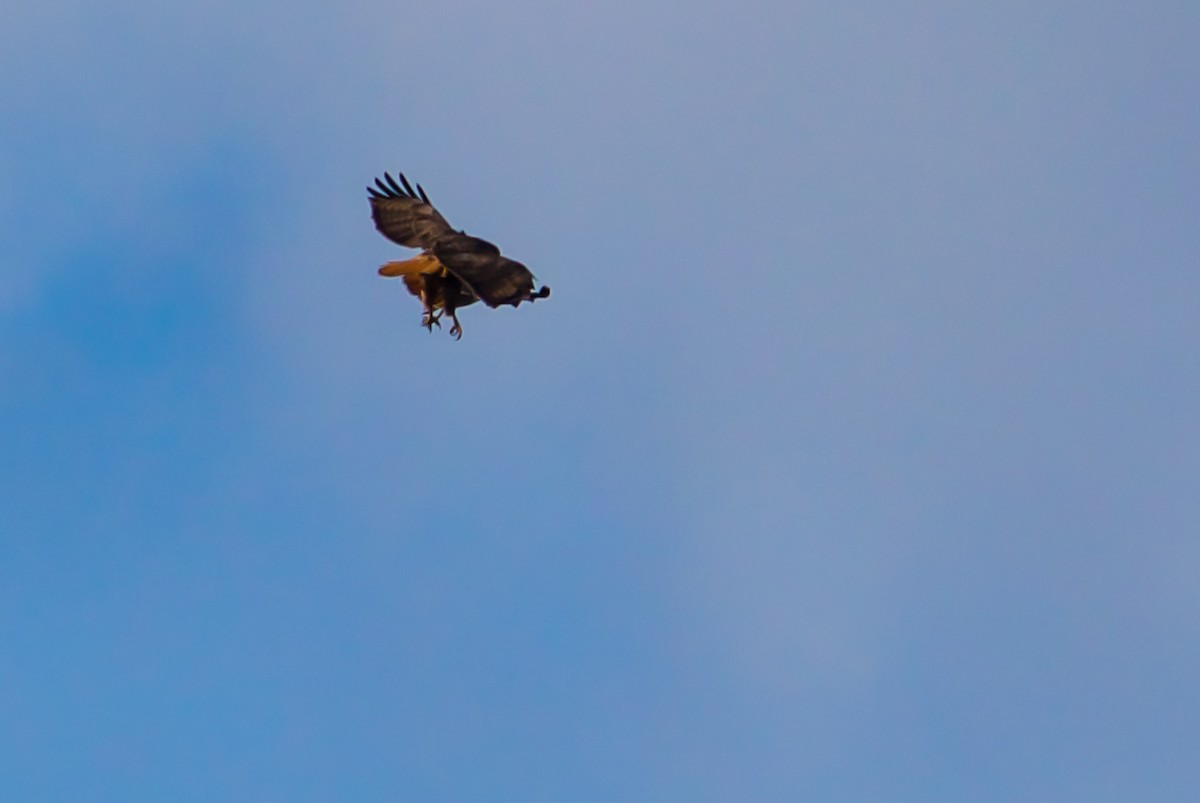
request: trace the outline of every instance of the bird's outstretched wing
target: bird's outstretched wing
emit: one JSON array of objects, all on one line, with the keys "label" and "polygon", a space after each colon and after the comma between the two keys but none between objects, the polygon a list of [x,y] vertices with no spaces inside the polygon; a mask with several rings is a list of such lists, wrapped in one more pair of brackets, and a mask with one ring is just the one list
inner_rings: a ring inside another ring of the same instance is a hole
[{"label": "bird's outstretched wing", "polygon": [[383,180],[375,179],[376,188],[368,186],[373,221],[378,231],[386,237],[402,246],[429,249],[441,238],[455,232],[432,204],[419,184],[415,191],[401,172],[398,183],[385,171]]},{"label": "bird's outstretched wing", "polygon": [[439,262],[491,308],[506,304],[517,306],[523,301],[530,301],[550,295],[547,287],[534,292],[534,276],[523,264],[502,256],[498,248],[490,242],[458,232],[452,232],[437,241],[433,247],[433,252]]}]

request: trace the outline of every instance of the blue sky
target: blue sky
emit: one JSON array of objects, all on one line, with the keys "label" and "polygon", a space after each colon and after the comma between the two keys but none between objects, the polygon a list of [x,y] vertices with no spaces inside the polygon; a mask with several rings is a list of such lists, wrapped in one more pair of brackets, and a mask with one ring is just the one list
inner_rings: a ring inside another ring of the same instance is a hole
[{"label": "blue sky", "polygon": [[[606,3],[91,3],[62,0],[7,8],[0,34],[0,788],[5,799],[59,801],[728,800],[1191,800],[1200,781],[1200,540],[1200,315],[1199,9],[1188,3]],[[449,220],[530,265],[555,295],[531,308],[463,311],[464,340],[421,330],[419,305],[374,269],[404,253],[372,231],[364,187],[385,169],[422,182]]]}]

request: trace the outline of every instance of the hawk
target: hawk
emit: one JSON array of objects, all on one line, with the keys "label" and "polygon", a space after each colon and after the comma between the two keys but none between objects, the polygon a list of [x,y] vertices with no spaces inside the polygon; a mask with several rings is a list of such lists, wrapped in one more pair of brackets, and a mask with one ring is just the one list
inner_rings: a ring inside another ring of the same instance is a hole
[{"label": "hawk", "polygon": [[398,173],[399,183],[385,172],[382,179],[375,178],[375,187],[368,187],[372,218],[378,231],[386,238],[402,246],[422,249],[421,254],[410,259],[386,263],[378,269],[381,276],[402,278],[409,292],[420,299],[424,308],[421,322],[430,332],[445,314],[454,322],[448,333],[457,339],[462,337],[462,328],[456,314],[457,309],[481,300],[490,307],[509,304],[515,307],[521,303],[548,297],[550,290],[546,285],[535,291],[534,276],[525,265],[503,256],[494,244],[452,228],[433,205],[419,183],[415,190],[402,173]]}]

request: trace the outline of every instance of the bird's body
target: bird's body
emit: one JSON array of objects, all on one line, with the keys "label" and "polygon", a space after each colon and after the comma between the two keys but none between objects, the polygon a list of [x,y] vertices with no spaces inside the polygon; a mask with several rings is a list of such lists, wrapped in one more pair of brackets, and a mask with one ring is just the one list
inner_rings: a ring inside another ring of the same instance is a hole
[{"label": "bird's body", "polygon": [[457,309],[480,300],[492,308],[506,303],[515,306],[549,296],[548,286],[535,291],[533,274],[522,264],[502,256],[498,248],[489,242],[453,229],[432,204],[418,183],[415,191],[403,174],[398,174],[399,184],[387,172],[382,179],[375,179],[376,188],[368,187],[373,220],[379,232],[397,244],[423,249],[421,255],[407,260],[387,263],[378,270],[381,275],[402,278],[407,289],[421,300],[424,308],[422,324],[431,330],[445,314],[454,322],[449,333],[461,338],[462,330],[456,314]]}]

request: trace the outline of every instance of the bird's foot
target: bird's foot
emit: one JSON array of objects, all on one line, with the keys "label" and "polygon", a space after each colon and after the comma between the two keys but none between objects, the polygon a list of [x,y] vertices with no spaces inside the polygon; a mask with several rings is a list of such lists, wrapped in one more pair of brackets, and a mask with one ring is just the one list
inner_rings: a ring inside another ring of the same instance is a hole
[{"label": "bird's foot", "polygon": [[440,314],[436,314],[431,311],[426,311],[422,318],[421,325],[425,327],[428,331],[432,332],[432,329],[435,325],[441,329]]},{"label": "bird's foot", "polygon": [[451,317],[453,321],[453,325],[449,330],[449,334],[457,340],[461,339],[463,331],[461,325],[456,316],[452,314]]}]

